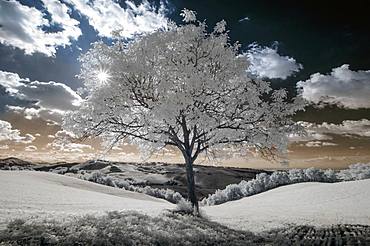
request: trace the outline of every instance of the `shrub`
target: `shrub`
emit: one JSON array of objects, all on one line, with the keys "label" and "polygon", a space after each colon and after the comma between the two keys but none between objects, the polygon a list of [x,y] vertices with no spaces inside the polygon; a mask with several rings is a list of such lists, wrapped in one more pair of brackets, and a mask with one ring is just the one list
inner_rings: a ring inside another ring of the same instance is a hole
[{"label": "shrub", "polygon": [[110,176],[99,171],[95,171],[91,173],[83,172],[78,173],[77,177],[81,179],[100,184],[115,187],[124,189],[130,191],[142,193],[158,198],[164,199],[172,203],[178,203],[184,199],[181,194],[170,189],[165,189],[153,188],[149,186],[141,187],[135,186],[124,180],[116,179]]},{"label": "shrub", "polygon": [[261,245],[270,243],[266,239],[248,232],[232,230],[227,227],[214,222],[209,221],[203,218],[185,215],[175,214],[164,214],[159,217],[152,217],[135,212],[111,212],[106,215],[97,217],[93,216],[85,216],[63,222],[51,221],[16,220],[8,224],[6,229],[0,231],[0,245],[165,245],[255,245],[258,241]]},{"label": "shrub", "polygon": [[115,183],[111,177],[102,173],[103,172],[97,171],[95,171],[88,175],[87,180],[92,182],[96,183],[113,187],[116,187]]},{"label": "shrub", "polygon": [[193,208],[191,202],[190,202],[187,200],[184,199],[180,200],[177,204],[176,209],[175,207],[174,212],[182,214],[193,214]]},{"label": "shrub", "polygon": [[50,169],[49,172],[52,172],[58,174],[62,174],[62,175],[68,172],[69,169],[66,167],[56,167],[58,168]]},{"label": "shrub", "polygon": [[361,163],[357,163],[357,164],[350,165],[348,169],[341,170],[338,174],[339,179],[347,181],[352,180],[370,179],[370,163],[366,164]]}]

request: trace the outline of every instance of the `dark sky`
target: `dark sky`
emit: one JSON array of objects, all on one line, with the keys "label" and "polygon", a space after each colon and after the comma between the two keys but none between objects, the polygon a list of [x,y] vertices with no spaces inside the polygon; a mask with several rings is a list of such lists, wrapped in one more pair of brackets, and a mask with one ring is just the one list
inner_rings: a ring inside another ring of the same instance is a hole
[{"label": "dark sky", "polygon": [[[295,85],[298,80],[307,80],[312,73],[329,73],[331,69],[348,63],[351,70],[366,70],[370,68],[370,16],[367,11],[370,7],[369,1],[310,1],[306,0],[296,1],[269,1],[265,0],[253,1],[248,0],[240,1],[229,1],[225,0],[213,1],[188,1],[170,0],[167,5],[167,17],[180,23],[182,19],[178,16],[182,8],[188,8],[196,11],[200,20],[205,19],[210,27],[223,18],[227,21],[232,41],[240,41],[245,51],[250,43],[256,43],[262,46],[276,46],[280,55],[285,55],[293,58],[303,65],[303,69],[286,79],[270,79],[275,87],[285,87],[294,94],[296,90]],[[71,8],[71,16],[79,20],[82,35],[70,45],[65,47],[58,47],[55,57],[49,57],[39,53],[25,55],[23,51],[8,45],[0,45],[0,70],[18,73],[21,77],[33,80],[46,81],[51,80],[67,84],[73,89],[77,89],[81,85],[75,76],[79,71],[79,64],[77,59],[81,51],[77,48],[80,47],[84,53],[92,42],[102,39],[88,22],[85,16],[79,14],[75,9]],[[43,9],[42,1],[19,1],[25,5]],[[370,117],[362,113],[357,117],[352,114],[352,118]],[[250,20],[239,22],[243,17],[248,17]],[[158,1],[152,1],[154,5],[158,6]],[[48,31],[55,31],[57,27],[53,28]],[[103,37],[103,41],[109,39]]]},{"label": "dark sky", "polygon": [[[298,114],[295,119],[318,124],[316,131],[322,123],[332,123],[341,127],[338,134],[348,134],[348,130],[344,130],[345,121],[352,120],[349,127],[351,131],[359,127],[361,137],[370,137],[370,123],[359,120],[370,119],[370,14],[370,2],[357,0],[349,1],[269,0],[242,0],[238,1],[216,0],[199,1],[188,0],[148,1],[134,1],[92,0],[88,1],[74,0],[49,1],[45,0],[0,0],[0,120],[6,121],[11,114],[12,125],[23,121],[15,120],[14,113],[22,113],[29,119],[36,117],[59,124],[60,115],[66,110],[74,109],[74,102],[82,99],[74,92],[83,84],[76,78],[80,68],[78,57],[89,49],[91,42],[102,40],[109,43],[113,40],[110,32],[114,28],[124,28],[128,39],[134,38],[135,34],[142,32],[145,28],[134,23],[137,18],[143,18],[144,24],[153,29],[165,25],[166,18],[181,24],[180,11],[184,8],[195,10],[199,20],[205,20],[211,29],[217,21],[226,20],[228,26],[231,42],[239,41],[242,45],[242,52],[246,53],[253,66],[249,72],[258,77],[270,81],[275,88],[285,87],[293,96],[297,94],[297,82],[301,81],[299,93],[312,104],[305,111]],[[59,102],[60,106],[51,103],[53,98]]]},{"label": "dark sky", "polygon": [[[304,69],[284,80],[280,79],[270,79],[274,86],[287,88],[292,94],[296,93],[296,82],[307,79],[314,73],[329,73],[331,69],[346,64],[350,65],[351,70],[370,70],[370,16],[368,12],[370,8],[370,2],[365,0],[345,1],[335,1],[329,0],[325,1],[303,0],[298,1],[292,0],[279,1],[263,0],[255,1],[251,0],[231,1],[224,0],[216,1],[194,1],[171,1],[175,7],[172,19],[176,19],[181,8],[195,9],[200,19],[206,19],[210,26],[221,19],[225,19],[229,27],[232,40],[241,42],[245,50],[250,43],[256,42],[261,45],[271,46],[277,41],[279,54],[293,57],[303,65]],[[346,119],[358,120],[363,118],[370,119],[370,110],[366,109],[355,110],[343,109],[331,106],[323,109],[310,106],[306,112],[298,114],[297,119],[314,122],[328,122],[339,123]],[[238,21],[247,16],[250,21]]]}]

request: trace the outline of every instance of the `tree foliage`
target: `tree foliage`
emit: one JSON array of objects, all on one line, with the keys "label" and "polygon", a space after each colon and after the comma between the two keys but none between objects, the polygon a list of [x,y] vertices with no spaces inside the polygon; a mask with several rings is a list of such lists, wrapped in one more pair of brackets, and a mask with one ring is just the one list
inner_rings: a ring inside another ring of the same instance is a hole
[{"label": "tree foliage", "polygon": [[287,135],[297,129],[291,117],[296,111],[302,109],[303,105],[299,99],[287,100],[287,93],[284,89],[272,90],[268,82],[249,78],[246,71],[248,65],[246,59],[240,52],[240,45],[230,43],[225,21],[218,22],[212,32],[208,32],[206,24],[196,20],[195,12],[185,9],[182,14],[185,24],[179,26],[172,24],[167,30],[160,30],[129,42],[117,41],[111,46],[98,41],[81,59],[82,69],[80,76],[84,83],[86,97],[79,110],[68,114],[63,127],[82,137],[100,136],[112,143],[117,143],[124,140],[140,147],[143,153],[150,153],[166,146],[174,146],[180,150],[189,168],[188,182],[191,183],[192,165],[201,153],[235,145],[242,147],[255,147],[259,150],[284,150],[287,142]]}]

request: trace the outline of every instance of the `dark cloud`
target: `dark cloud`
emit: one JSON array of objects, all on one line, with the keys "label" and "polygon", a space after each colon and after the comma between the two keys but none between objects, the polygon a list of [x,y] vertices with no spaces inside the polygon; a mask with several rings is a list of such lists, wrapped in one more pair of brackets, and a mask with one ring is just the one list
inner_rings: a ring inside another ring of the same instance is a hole
[{"label": "dark cloud", "polygon": [[12,106],[29,107],[34,104],[34,102],[22,99],[20,99],[10,95],[2,85],[0,85],[0,115],[6,111],[8,105]]},{"label": "dark cloud", "polygon": [[64,84],[51,81],[47,82],[31,81],[27,78],[20,78],[18,74],[4,71],[0,71],[0,83],[3,85],[4,103],[7,103],[5,99],[12,100],[16,100],[16,99],[30,102],[25,108],[19,105],[9,104],[4,104],[4,106],[11,110],[21,111],[29,118],[43,116],[51,120],[55,120],[55,114],[62,114],[66,111],[75,109],[82,101],[81,97],[73,90],[71,88]]}]

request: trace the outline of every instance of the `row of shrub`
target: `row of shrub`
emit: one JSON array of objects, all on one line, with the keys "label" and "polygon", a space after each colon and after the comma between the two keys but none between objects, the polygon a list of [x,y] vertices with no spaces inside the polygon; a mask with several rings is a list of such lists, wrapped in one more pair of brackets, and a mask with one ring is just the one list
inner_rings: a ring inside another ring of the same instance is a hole
[{"label": "row of shrub", "polygon": [[142,193],[158,198],[164,199],[172,203],[178,203],[184,199],[181,194],[177,192],[170,189],[163,189],[155,188],[148,186],[143,187],[135,186],[124,180],[115,179],[113,177],[103,173],[100,171],[95,171],[90,173],[86,172],[82,172],[80,171],[77,177],[81,179],[96,183],[105,185],[124,189],[130,191]]},{"label": "row of shrub", "polygon": [[1,167],[0,170],[15,171],[34,171],[34,169],[32,167],[28,166],[19,166],[15,165],[11,166],[9,165],[5,165]]},{"label": "row of shrub", "polygon": [[239,184],[233,184],[226,186],[226,188],[222,190],[216,190],[216,192],[203,199],[200,204],[204,206],[215,205],[221,204],[230,201],[239,199],[260,193],[280,186],[297,183],[306,182],[326,182],[330,183],[344,181],[358,180],[370,178],[370,164],[362,164],[360,163],[349,166],[349,168],[336,172],[330,169],[327,170],[323,170],[315,168],[301,169],[292,169],[288,171],[277,171],[269,175],[265,173],[261,173],[256,176],[256,178],[249,181],[242,180]]}]

